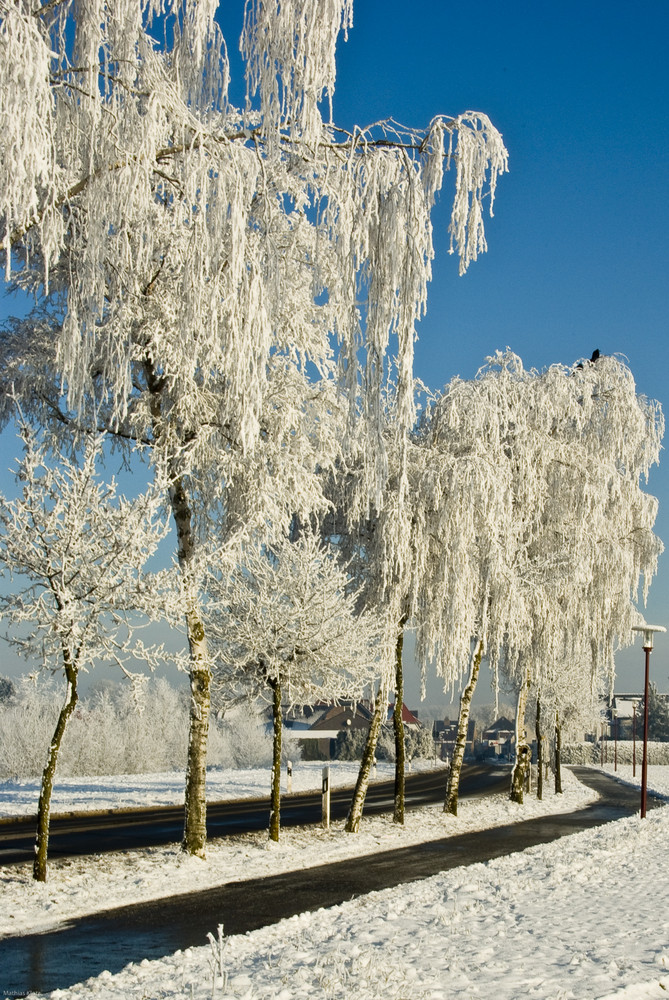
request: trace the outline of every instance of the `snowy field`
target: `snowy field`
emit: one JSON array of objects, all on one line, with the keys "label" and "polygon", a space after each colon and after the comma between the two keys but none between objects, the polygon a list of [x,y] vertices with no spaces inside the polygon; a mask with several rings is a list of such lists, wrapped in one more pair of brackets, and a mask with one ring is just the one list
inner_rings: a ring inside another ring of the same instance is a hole
[{"label": "snowy field", "polygon": [[[669,987],[669,808],[651,811],[645,821],[627,819],[501,859],[456,870],[392,890],[384,890],[331,909],[304,914],[246,935],[224,939],[221,949],[208,944],[156,961],[133,964],[114,976],[104,973],[84,984],[51,994],[54,1000],[144,998],[302,1000],[310,997],[399,1000],[448,1000],[455,997],[512,1000],[527,996],[554,1000],[608,998],[643,1000],[665,996]],[[328,832],[316,828],[285,831],[279,845],[270,845],[264,835],[254,834],[210,843],[206,862],[182,857],[177,848],[162,848],[53,863],[47,885],[33,885],[28,868],[0,868],[3,901],[0,934],[44,929],[70,917],[138,899],[226,882],[233,872],[243,877],[302,867],[407,843],[490,826],[547,811],[578,808],[592,796],[566,771],[564,796],[556,798],[549,792],[543,804],[530,797],[522,808],[501,797],[462,802],[458,819],[444,817],[439,806],[413,811],[403,832],[383,817],[366,820],[358,837],[344,835],[339,824]],[[649,770],[649,787],[669,795],[669,767]]]},{"label": "snowy field", "polygon": [[[51,804],[52,816],[75,811],[121,809],[166,805],[181,805],[184,800],[185,772],[174,772],[108,776],[98,776],[94,778],[56,777]],[[207,801],[270,797],[271,769],[210,769],[207,773]],[[40,783],[39,778],[0,781],[0,817],[36,814]],[[297,762],[293,765],[292,792],[320,789],[323,764],[319,762]],[[331,764],[331,788],[353,786],[360,766],[355,762],[336,761]],[[378,762],[376,780],[391,780],[394,776],[394,763]],[[413,771],[433,769],[432,760],[413,761]],[[282,792],[287,792],[285,767],[282,771]]]}]

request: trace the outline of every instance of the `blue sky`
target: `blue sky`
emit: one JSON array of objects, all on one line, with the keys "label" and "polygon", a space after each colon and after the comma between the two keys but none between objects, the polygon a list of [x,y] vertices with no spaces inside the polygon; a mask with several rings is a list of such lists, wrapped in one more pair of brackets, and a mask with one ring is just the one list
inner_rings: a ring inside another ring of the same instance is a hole
[{"label": "blue sky", "polygon": [[[340,126],[365,125],[387,116],[421,129],[438,113],[454,115],[467,109],[486,111],[503,134],[510,156],[510,173],[499,180],[494,219],[487,221],[488,252],[458,278],[456,259],[448,255],[449,179],[434,215],[437,251],[426,319],[420,325],[416,356],[416,373],[434,389],[456,376],[473,377],[487,355],[507,345],[521,356],[526,366],[542,368],[553,362],[571,363],[595,350],[626,355],[641,392],[669,406],[669,284],[667,280],[669,87],[666,52],[669,35],[669,5],[662,1],[580,0],[549,4],[542,0],[451,4],[429,0],[356,0],[353,30],[339,48],[334,116]],[[664,556],[648,602],[647,619],[669,626],[669,554]],[[669,461],[653,472],[648,488],[661,500],[657,531],[669,543]],[[620,690],[640,686],[643,655],[638,645],[619,656]],[[221,20],[231,54],[236,51],[244,4],[228,0]],[[652,661],[652,674],[661,690],[669,690],[669,639],[659,638]],[[1,439],[0,470],[11,464],[15,442],[6,435]],[[239,63],[232,66],[241,89]]]},{"label": "blue sky", "polygon": [[[669,281],[667,277],[669,220],[667,193],[669,186],[669,74],[665,52],[669,35],[669,5],[661,2],[520,2],[463,4],[361,0],[354,8],[354,27],[340,51],[334,116],[340,124],[365,123],[387,116],[421,128],[437,113],[457,114],[467,109],[486,111],[502,133],[509,152],[510,173],[499,180],[494,218],[487,223],[488,252],[458,278],[456,259],[447,255],[448,181],[435,215],[436,251],[427,317],[421,324],[416,354],[416,373],[435,389],[457,374],[472,378],[487,355],[508,345],[532,368],[589,357],[594,349],[626,355],[641,393],[660,400],[666,413],[669,409]],[[646,612],[648,621],[669,626],[669,553],[662,558]],[[656,531],[669,545],[669,459],[652,472],[648,488],[661,502]],[[618,656],[619,690],[639,687],[644,657],[638,643]],[[669,690],[669,639],[657,638],[650,670],[660,690]]]}]

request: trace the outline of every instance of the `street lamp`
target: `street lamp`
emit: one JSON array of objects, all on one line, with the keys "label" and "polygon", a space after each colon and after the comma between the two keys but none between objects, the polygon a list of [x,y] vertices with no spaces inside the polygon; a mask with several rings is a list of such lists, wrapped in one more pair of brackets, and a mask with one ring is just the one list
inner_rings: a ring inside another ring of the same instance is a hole
[{"label": "street lamp", "polygon": [[640,812],[641,818],[645,818],[646,814],[647,780],[647,753],[648,731],[648,703],[650,656],[653,646],[653,636],[655,632],[667,632],[665,627],[645,623],[637,626],[633,626],[632,631],[643,632],[643,647],[645,654],[644,712],[643,745],[641,788],[641,801]]}]

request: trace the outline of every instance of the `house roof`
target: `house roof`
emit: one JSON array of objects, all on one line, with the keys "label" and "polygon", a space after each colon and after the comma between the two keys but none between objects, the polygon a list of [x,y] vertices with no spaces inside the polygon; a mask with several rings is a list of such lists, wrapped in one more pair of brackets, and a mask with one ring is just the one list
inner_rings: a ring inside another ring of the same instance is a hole
[{"label": "house roof", "polygon": [[[433,724],[433,734],[436,738],[451,741],[455,741],[458,729],[458,721],[452,721],[446,719],[442,721],[436,720]],[[476,724],[476,720],[469,718],[467,726],[467,741],[469,742],[474,739]]]},{"label": "house roof", "polygon": [[[402,702],[402,721],[406,724],[420,726],[421,724],[416,714],[409,710],[406,705]],[[388,721],[392,719],[394,712],[394,704],[389,706],[388,711]]]},{"label": "house roof", "polygon": [[368,709],[359,704],[357,706],[347,705],[331,706],[310,728],[311,732],[321,730],[330,732],[334,730],[339,731],[345,728],[360,729],[367,729],[372,716]]},{"label": "house roof", "polygon": [[492,725],[486,728],[484,734],[496,732],[515,732],[515,723],[505,717],[501,717],[492,724]]}]

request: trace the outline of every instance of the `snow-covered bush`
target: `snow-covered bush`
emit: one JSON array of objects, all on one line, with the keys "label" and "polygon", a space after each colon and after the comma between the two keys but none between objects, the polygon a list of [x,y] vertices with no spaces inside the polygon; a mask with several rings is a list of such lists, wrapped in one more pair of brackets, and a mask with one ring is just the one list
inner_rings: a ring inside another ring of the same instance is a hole
[{"label": "snow-covered bush", "polygon": [[[602,759],[602,752],[600,743],[581,742],[563,745],[561,757],[562,763],[568,764],[599,765]],[[648,765],[669,765],[669,743],[648,741]],[[633,741],[619,740],[617,744],[617,759],[619,764],[631,765],[633,758]],[[615,751],[614,740],[608,740],[605,746],[604,759],[605,763],[613,764]],[[641,738],[636,740],[636,764],[640,768],[642,759],[643,747]]]},{"label": "snow-covered bush", "polygon": [[[342,760],[361,760],[367,736],[367,730],[354,730],[340,733],[336,740],[335,758]],[[434,744],[430,732],[425,729],[416,730],[405,728],[405,752],[407,760],[419,757],[428,758],[434,756]],[[395,758],[395,750],[394,733],[391,727],[384,726],[379,735],[376,748],[376,756],[378,760],[394,762]]]},{"label": "snow-covered bush", "polygon": [[[59,765],[59,774],[66,775],[132,774],[184,769],[186,765],[189,705],[187,689],[174,687],[162,678],[148,678],[139,690],[125,683],[104,685],[80,700],[64,738]],[[34,777],[41,773],[63,696],[61,688],[54,680],[22,678],[16,685],[12,696],[0,702],[0,779]],[[253,710],[239,708],[221,720],[211,720],[208,761],[211,766],[236,767],[267,766],[271,761],[271,738]]]},{"label": "snow-covered bush", "polygon": [[[266,721],[249,706],[242,706],[227,711],[222,721],[215,720],[218,740],[220,747],[218,754],[211,737],[208,758],[210,763],[229,767],[244,768],[272,766],[272,738],[271,731]],[[292,759],[297,759],[298,748],[294,748]]]},{"label": "snow-covered bush", "polygon": [[[0,702],[0,780],[12,777],[32,777],[41,774],[45,762],[47,750],[59,711],[62,696],[54,682],[34,684],[26,677],[16,683],[12,696]],[[70,734],[66,732],[65,741]]]},{"label": "snow-covered bush", "polygon": [[599,763],[600,757],[600,752],[599,745],[594,743],[582,741],[562,745],[561,752],[561,762],[565,764],[586,765]]},{"label": "snow-covered bush", "polygon": [[334,757],[338,760],[348,761],[361,760],[367,737],[367,729],[347,729],[340,732],[337,736]]}]

